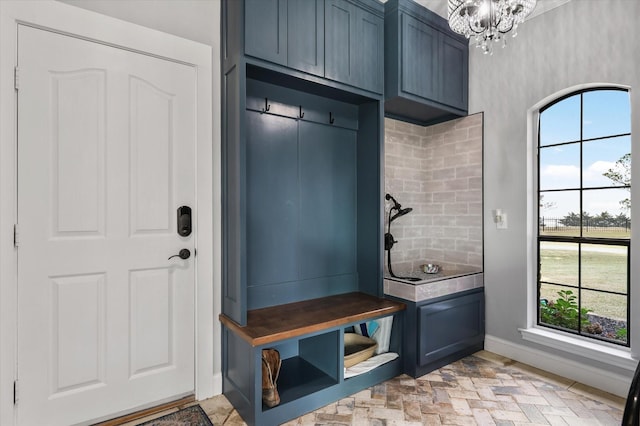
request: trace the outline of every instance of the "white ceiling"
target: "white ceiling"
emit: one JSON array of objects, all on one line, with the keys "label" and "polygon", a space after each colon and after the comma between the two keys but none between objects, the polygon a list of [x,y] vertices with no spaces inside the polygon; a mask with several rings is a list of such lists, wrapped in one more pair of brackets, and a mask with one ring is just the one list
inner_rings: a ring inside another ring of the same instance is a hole
[{"label": "white ceiling", "polygon": [[[448,0],[414,0],[415,2],[420,4],[443,17],[447,18],[447,8]],[[536,7],[529,17],[528,19],[548,11],[571,0],[538,0]]]}]

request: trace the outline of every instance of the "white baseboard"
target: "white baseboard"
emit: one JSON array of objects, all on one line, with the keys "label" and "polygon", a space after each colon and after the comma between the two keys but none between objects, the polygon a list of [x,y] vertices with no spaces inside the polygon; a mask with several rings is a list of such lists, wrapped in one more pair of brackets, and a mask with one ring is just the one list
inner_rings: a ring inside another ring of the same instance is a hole
[{"label": "white baseboard", "polygon": [[214,373],[213,382],[213,395],[217,395],[222,394],[222,373],[220,372],[215,374]]},{"label": "white baseboard", "polygon": [[222,373],[220,372],[209,376],[211,380],[207,380],[205,384],[200,384],[197,389],[195,397],[198,401],[202,401],[222,393]]},{"label": "white baseboard", "polygon": [[627,377],[609,372],[563,357],[558,356],[492,336],[485,335],[485,350],[552,373],[624,398],[627,397],[632,378],[632,373]]}]

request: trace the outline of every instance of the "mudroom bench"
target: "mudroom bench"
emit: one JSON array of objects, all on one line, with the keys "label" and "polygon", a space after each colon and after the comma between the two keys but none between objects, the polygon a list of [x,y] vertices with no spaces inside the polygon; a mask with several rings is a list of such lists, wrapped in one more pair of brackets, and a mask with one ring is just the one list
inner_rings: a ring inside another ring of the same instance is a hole
[{"label": "mudroom bench", "polygon": [[[365,373],[344,379],[344,331],[364,322],[394,315],[388,351],[401,354],[403,320],[401,314],[405,307],[403,303],[355,292],[247,311],[247,326],[241,326],[222,313],[219,318],[223,326],[223,392],[248,424],[271,425],[280,424],[366,388],[401,374],[401,356]],[[270,408],[262,404],[261,371],[261,352],[267,348],[274,348],[278,350],[282,359],[282,365],[277,385],[281,400],[280,405]]]}]

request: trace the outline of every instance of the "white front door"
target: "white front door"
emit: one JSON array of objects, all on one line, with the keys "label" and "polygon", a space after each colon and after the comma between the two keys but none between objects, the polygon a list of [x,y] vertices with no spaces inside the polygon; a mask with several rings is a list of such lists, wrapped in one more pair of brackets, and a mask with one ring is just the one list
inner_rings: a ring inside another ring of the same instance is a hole
[{"label": "white front door", "polygon": [[[18,219],[19,227],[18,270],[18,393],[17,413],[18,425],[72,425],[194,393],[194,233],[186,237],[177,234],[177,208],[189,205],[195,213],[196,72],[193,67],[107,45],[20,25],[18,36]],[[186,248],[192,253],[188,259],[167,258]]]}]

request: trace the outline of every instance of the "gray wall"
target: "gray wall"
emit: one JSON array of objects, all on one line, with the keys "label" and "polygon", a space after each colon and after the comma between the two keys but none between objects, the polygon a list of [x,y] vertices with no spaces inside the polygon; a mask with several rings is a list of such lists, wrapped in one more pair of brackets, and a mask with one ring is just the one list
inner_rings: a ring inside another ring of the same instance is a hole
[{"label": "gray wall", "polygon": [[57,0],[62,2],[134,23],[188,39],[196,41],[212,46],[219,44],[220,34],[217,22],[219,18],[220,0]]},{"label": "gray wall", "polygon": [[[518,328],[527,327],[527,260],[531,242],[534,195],[528,168],[533,162],[528,147],[534,132],[527,128],[528,110],[558,92],[578,85],[598,83],[613,83],[631,87],[632,116],[632,133],[640,130],[640,39],[637,35],[637,20],[640,16],[640,2],[627,0],[574,0],[549,12],[531,19],[519,28],[517,39],[509,38],[506,49],[497,48],[493,56],[483,55],[476,47],[470,46],[469,113],[484,112],[484,171],[485,277],[487,334],[521,345],[536,346],[522,340]],[[508,230],[496,230],[491,210],[502,208],[508,215]],[[640,139],[633,135],[633,182],[639,182],[640,160],[637,156]],[[632,264],[632,295],[635,306],[640,307],[639,291],[635,291],[640,261]],[[628,376],[630,372],[584,360],[578,360],[574,355],[556,352],[556,354]],[[636,355],[640,346],[639,326],[631,329]],[[640,200],[640,184],[632,188],[632,200]],[[640,229],[640,216],[635,214],[632,220],[632,229]],[[632,313],[632,322],[637,325],[639,316],[637,308]],[[632,246],[638,247],[640,239],[634,231]],[[536,347],[551,353],[550,348]]]}]

